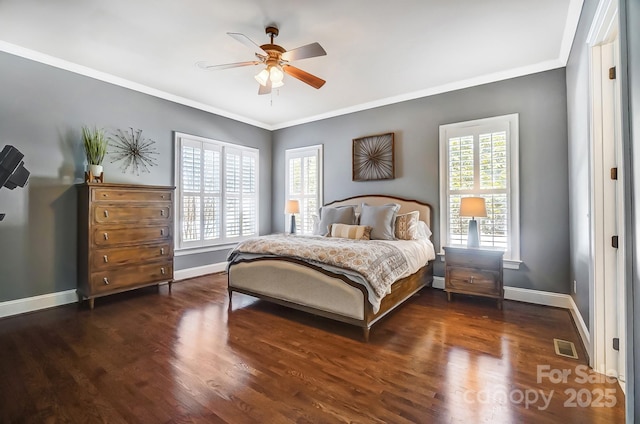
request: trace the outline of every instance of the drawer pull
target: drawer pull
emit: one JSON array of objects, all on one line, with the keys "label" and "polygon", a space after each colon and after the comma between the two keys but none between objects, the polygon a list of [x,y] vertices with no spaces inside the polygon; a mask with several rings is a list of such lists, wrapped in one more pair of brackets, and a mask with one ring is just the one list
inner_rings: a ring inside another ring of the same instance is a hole
[{"label": "drawer pull", "polygon": [[108,233],[105,232],[104,235],[104,240],[108,240],[109,238],[108,237]]},{"label": "drawer pull", "polygon": [[161,229],[160,232],[161,235],[164,236],[164,229]]},{"label": "drawer pull", "polygon": [[164,210],[161,210],[161,216],[164,216]]},{"label": "drawer pull", "polygon": [[162,248],[160,249],[161,255],[163,255],[165,254],[164,248]]},{"label": "drawer pull", "polygon": [[163,266],[161,269],[161,274],[164,275],[165,275],[166,271],[165,273],[165,269]]},{"label": "drawer pull", "polygon": [[104,193],[103,192],[103,197],[108,197],[108,194]]},{"label": "drawer pull", "polygon": [[104,263],[108,263],[108,259],[107,255],[104,255],[103,257]]},{"label": "drawer pull", "polygon": [[104,217],[108,218],[109,216],[108,210],[105,210],[104,213]]},{"label": "drawer pull", "polygon": [[104,277],[103,280],[106,285],[110,284],[109,283],[108,278],[106,277]]},{"label": "drawer pull", "polygon": [[164,199],[167,197],[164,195],[161,196],[163,200]]},{"label": "drawer pull", "polygon": [[469,283],[472,284],[474,283],[474,276],[470,276]]}]

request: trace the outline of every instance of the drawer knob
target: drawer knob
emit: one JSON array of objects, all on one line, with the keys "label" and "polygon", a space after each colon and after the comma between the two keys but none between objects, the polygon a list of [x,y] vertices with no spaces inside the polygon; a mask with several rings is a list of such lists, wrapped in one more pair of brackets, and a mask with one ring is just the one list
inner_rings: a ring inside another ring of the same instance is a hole
[{"label": "drawer knob", "polygon": [[108,197],[108,194],[104,193],[103,192],[103,197]]},{"label": "drawer knob", "polygon": [[104,240],[108,240],[108,233],[105,232],[104,235]]},{"label": "drawer knob", "polygon": [[160,196],[163,198],[161,199],[165,199],[165,195]]},{"label": "drawer knob", "polygon": [[104,213],[104,217],[107,217],[108,219],[109,215],[108,210],[105,210]]},{"label": "drawer knob", "polygon": [[108,263],[108,259],[107,255],[104,255],[103,258],[104,262],[107,263]]},{"label": "drawer knob", "polygon": [[165,273],[165,269],[163,266],[161,269],[161,274],[164,275],[165,275],[166,271]]},{"label": "drawer knob", "polygon": [[104,277],[103,280],[106,285],[110,284],[109,283],[108,278],[106,277]]},{"label": "drawer knob", "polygon": [[160,249],[161,255],[164,255],[165,251],[164,248],[162,248]]}]

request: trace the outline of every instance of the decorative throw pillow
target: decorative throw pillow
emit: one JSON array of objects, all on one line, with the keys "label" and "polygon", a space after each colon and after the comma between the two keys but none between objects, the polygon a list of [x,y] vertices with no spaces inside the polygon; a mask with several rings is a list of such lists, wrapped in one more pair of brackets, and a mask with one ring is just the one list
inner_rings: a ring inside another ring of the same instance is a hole
[{"label": "decorative throw pillow", "polygon": [[326,236],[329,232],[329,224],[338,223],[351,225],[355,224],[355,205],[346,205],[344,206],[331,207],[325,206],[320,209],[320,221],[314,234]]},{"label": "decorative throw pillow", "polygon": [[423,221],[418,221],[418,238],[425,238],[427,239],[431,237],[432,233],[432,232],[427,224]]},{"label": "decorative throw pillow", "polygon": [[329,226],[329,236],[339,238],[345,238],[357,240],[370,240],[371,227],[367,226],[355,225],[351,225],[335,223],[330,225]]},{"label": "decorative throw pillow", "polygon": [[381,206],[370,206],[363,202],[361,209],[360,220],[359,224],[372,227],[370,238],[373,240],[395,240],[395,218],[400,206],[399,204],[388,204]]},{"label": "decorative throw pillow", "polygon": [[418,229],[419,215],[419,211],[414,211],[404,214],[397,214],[395,222],[395,238],[402,240],[415,240],[419,238]]}]

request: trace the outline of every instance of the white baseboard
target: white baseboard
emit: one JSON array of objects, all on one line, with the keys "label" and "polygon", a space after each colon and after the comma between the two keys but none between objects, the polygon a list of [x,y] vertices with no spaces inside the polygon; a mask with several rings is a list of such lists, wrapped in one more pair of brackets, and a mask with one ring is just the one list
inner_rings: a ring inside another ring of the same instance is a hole
[{"label": "white baseboard", "polygon": [[[568,309],[578,330],[580,336],[587,353],[591,351],[590,335],[588,328],[581,315],[575,302],[571,296],[567,294],[561,294],[543,291],[504,286],[504,296],[506,300],[511,300],[529,303]],[[444,289],[444,277],[434,276],[432,288]]]},{"label": "white baseboard", "polygon": [[16,315],[67,304],[77,302],[76,289],[42,295],[2,302],[0,304],[0,318]]},{"label": "white baseboard", "polygon": [[221,272],[225,271],[227,266],[227,262],[221,262],[213,264],[197,267],[174,271],[174,280],[177,281],[196,277],[209,274]]},{"label": "white baseboard", "polygon": [[[76,289],[70,290],[3,302],[0,302],[0,318],[26,313],[77,302]],[[213,273],[221,272],[226,270],[226,262],[221,263],[175,271],[174,274],[174,280],[181,280]]]}]

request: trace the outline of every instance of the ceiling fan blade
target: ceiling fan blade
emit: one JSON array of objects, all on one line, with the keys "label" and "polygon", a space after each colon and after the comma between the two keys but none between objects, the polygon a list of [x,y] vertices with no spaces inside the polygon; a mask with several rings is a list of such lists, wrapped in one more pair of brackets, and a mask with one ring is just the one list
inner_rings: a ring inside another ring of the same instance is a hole
[{"label": "ceiling fan blade", "polygon": [[271,79],[267,79],[267,82],[265,86],[264,86],[261,84],[259,84],[259,89],[258,94],[261,95],[270,94],[272,90],[272,84],[270,80]]},{"label": "ceiling fan blade", "polygon": [[293,66],[289,65],[283,65],[283,71],[289,75],[306,83],[317,89],[321,88],[325,83],[326,81],[319,78],[307,72]]},{"label": "ceiling fan blade", "polygon": [[268,53],[264,51],[261,47],[245,35],[241,33],[237,33],[227,32],[227,34],[236,40],[248,47],[252,49],[256,54],[260,54],[262,56],[268,56]]},{"label": "ceiling fan blade", "polygon": [[232,63],[216,65],[207,65],[207,63],[203,61],[195,63],[199,68],[207,70],[221,70],[226,69],[246,66],[255,65],[262,63],[263,62],[257,61],[251,61]]},{"label": "ceiling fan blade", "polygon": [[286,52],[281,55],[282,60],[291,61],[298,60],[320,56],[327,55],[326,51],[323,49],[319,43],[315,42]]}]

